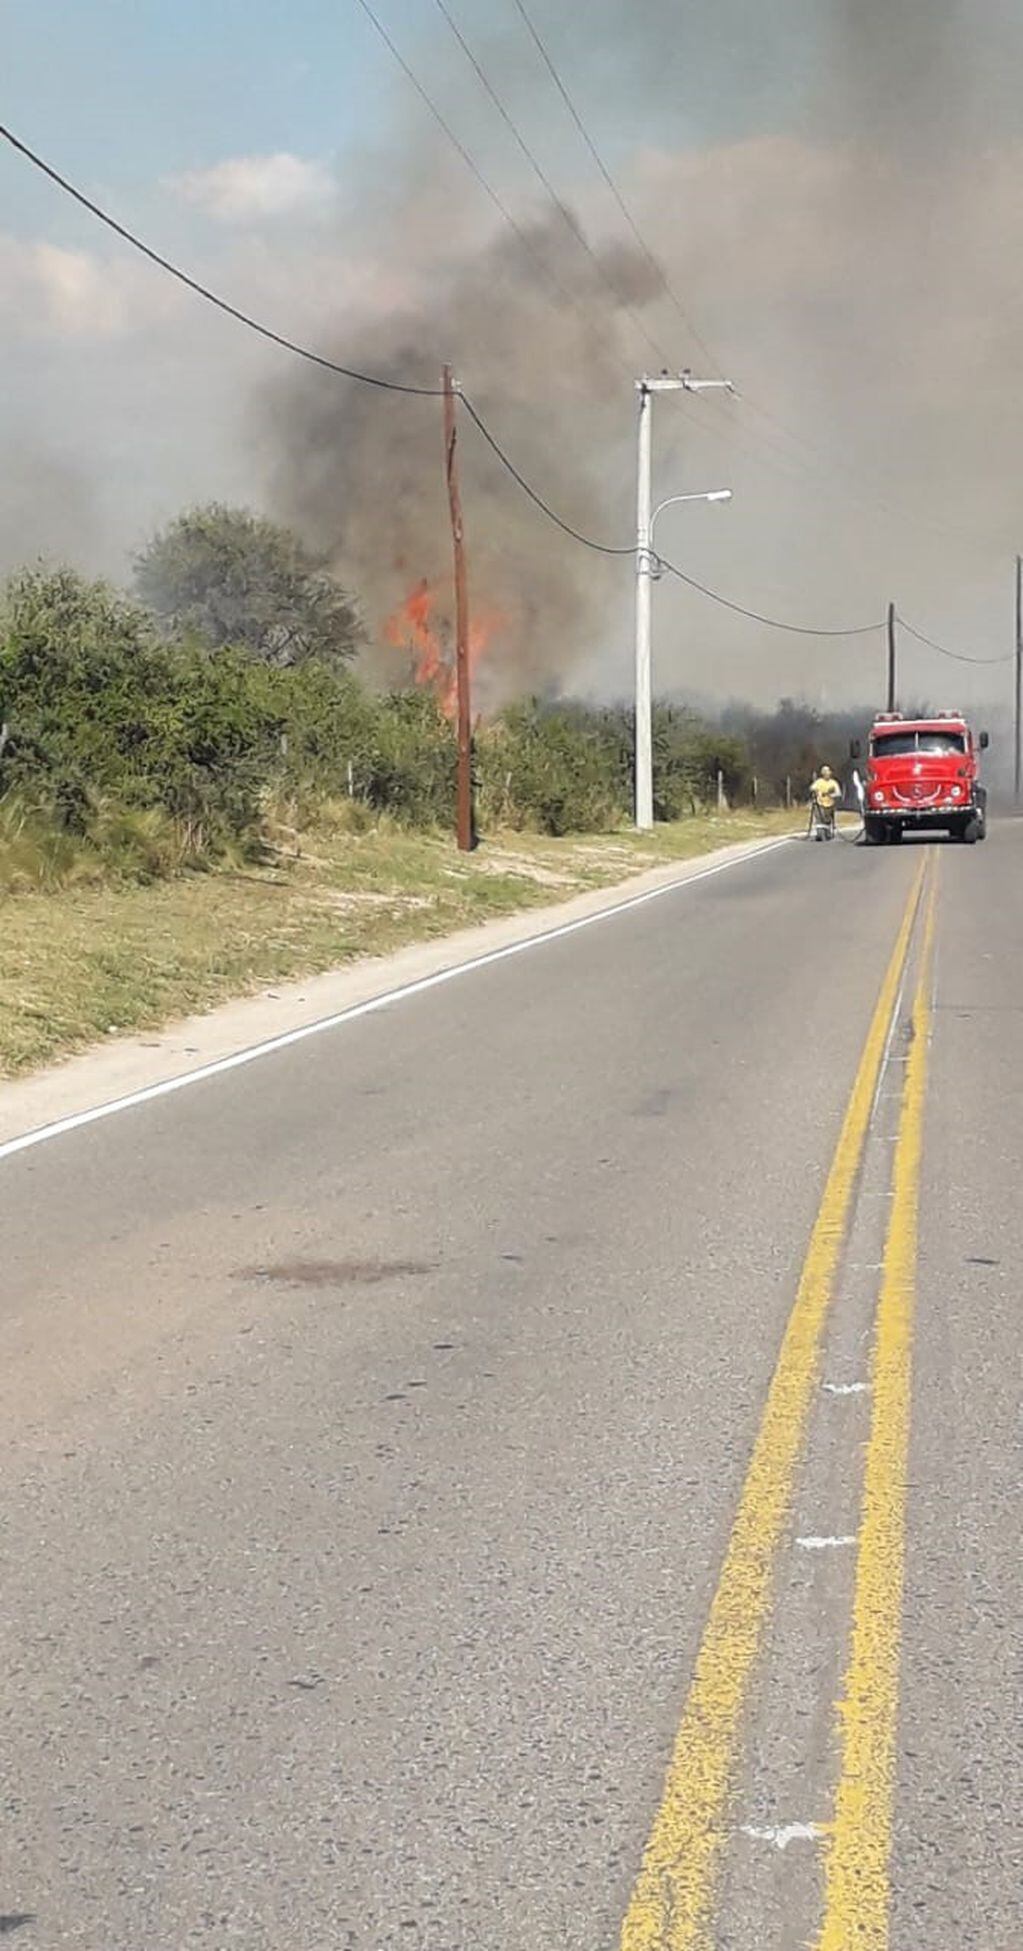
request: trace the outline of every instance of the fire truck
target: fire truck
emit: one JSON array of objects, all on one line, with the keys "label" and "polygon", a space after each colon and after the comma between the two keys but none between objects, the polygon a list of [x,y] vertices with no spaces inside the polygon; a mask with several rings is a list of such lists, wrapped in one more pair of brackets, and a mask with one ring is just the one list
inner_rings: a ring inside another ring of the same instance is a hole
[{"label": "fire truck", "polygon": [[[945,830],[954,838],[970,845],[986,837],[986,791],[979,777],[979,753],[988,748],[988,734],[982,731],[977,739],[962,712],[948,711],[924,718],[909,718],[897,712],[878,713],[870,732],[864,806],[864,837],[867,845],[901,842],[905,831]],[[860,756],[859,741],[850,750],[854,759]]]}]

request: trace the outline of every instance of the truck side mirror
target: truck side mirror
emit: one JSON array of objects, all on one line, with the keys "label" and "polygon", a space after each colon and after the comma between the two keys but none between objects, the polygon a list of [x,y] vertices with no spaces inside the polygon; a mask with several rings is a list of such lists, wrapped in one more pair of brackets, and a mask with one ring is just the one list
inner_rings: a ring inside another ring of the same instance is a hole
[{"label": "truck side mirror", "polygon": [[987,750],[990,742],[988,731],[981,731],[979,738],[980,750]]},{"label": "truck side mirror", "polygon": [[861,756],[861,743],[858,739],[850,740],[849,751],[850,760],[858,760]]}]

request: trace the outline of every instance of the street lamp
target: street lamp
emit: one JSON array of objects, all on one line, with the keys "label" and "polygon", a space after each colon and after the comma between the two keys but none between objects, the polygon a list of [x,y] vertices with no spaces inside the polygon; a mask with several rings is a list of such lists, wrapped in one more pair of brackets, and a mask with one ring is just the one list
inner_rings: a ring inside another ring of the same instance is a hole
[{"label": "street lamp", "polygon": [[689,493],[667,497],[658,504],[651,514],[649,526],[649,554],[651,559],[650,574],[654,580],[659,579],[661,572],[661,564],[653,545],[656,522],[663,510],[676,504],[690,502],[703,502],[716,503],[730,501],[732,497],[732,489],[720,489],[698,493]]},{"label": "street lamp", "polygon": [[[652,545],[653,522],[667,502],[651,512],[652,397],[655,393],[675,391],[735,390],[729,380],[699,380],[686,371],[676,375],[663,374],[654,378],[644,377],[636,382],[639,408],[638,429],[637,498],[635,682],[636,703],[635,750],[635,822],[637,829],[647,830],[653,827],[651,641],[651,588],[655,573]],[[724,499],[730,491],[721,490],[694,497],[668,497],[669,501],[688,499]]]}]

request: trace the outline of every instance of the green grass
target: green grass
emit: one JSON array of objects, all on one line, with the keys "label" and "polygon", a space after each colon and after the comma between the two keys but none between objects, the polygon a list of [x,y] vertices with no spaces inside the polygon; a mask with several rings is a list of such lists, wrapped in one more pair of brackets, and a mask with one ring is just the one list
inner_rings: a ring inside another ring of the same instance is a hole
[{"label": "green grass", "polygon": [[53,892],[10,895],[0,901],[0,1075],[11,1077],[118,1032],[139,1032],[292,977],[301,977],[518,910],[537,907],[619,881],[650,867],[699,855],[721,845],[792,829],[792,814],[699,816],[641,837],[627,832],[559,840],[516,833],[489,838],[472,857],[461,857],[449,840],[380,826],[358,834],[325,820],[303,836],[298,859],[281,852],[270,866],[191,873],[145,885],[70,885]]}]

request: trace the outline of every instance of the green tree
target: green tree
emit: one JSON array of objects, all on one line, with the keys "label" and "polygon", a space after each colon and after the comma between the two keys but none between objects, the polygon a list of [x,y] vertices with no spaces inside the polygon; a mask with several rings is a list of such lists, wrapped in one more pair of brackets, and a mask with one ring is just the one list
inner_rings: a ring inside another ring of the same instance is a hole
[{"label": "green tree", "polygon": [[144,741],[146,720],[164,689],[166,657],[149,618],[104,582],[90,582],[70,568],[41,566],[17,572],[6,582],[0,607],[0,715],[7,730],[0,769],[0,790],[14,784],[53,798],[71,818],[81,811],[92,783],[128,761],[128,755]]},{"label": "green tree", "polygon": [[215,659],[193,647],[162,642],[149,615],[103,582],[91,582],[70,569],[41,567],[20,571],[9,579],[0,598],[0,722],[7,728],[0,760],[0,794],[12,788],[54,808],[69,827],[84,830],[99,795],[113,795],[126,807],[158,807],[195,827],[241,830],[254,818],[260,792],[278,759],[282,704],[265,689],[274,674],[258,669],[243,652],[225,650]]},{"label": "green tree", "polygon": [[215,649],[230,645],[269,665],[287,667],[313,660],[336,663],[352,656],[363,634],[354,602],[327,571],[326,560],[310,551],[293,532],[247,510],[214,503],[187,509],[151,540],[135,562],[135,588],[140,599],[170,635],[195,637]]}]

